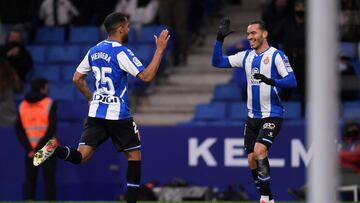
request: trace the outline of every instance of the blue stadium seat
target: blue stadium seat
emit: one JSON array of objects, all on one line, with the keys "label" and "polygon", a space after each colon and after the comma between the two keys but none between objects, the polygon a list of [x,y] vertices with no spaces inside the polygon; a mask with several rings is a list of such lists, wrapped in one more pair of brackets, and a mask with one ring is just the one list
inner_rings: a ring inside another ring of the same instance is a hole
[{"label": "blue stadium seat", "polygon": [[245,70],[244,68],[234,68],[232,73],[232,77],[230,82],[235,84],[239,86],[242,89],[246,89],[247,85],[247,82]]},{"label": "blue stadium seat", "polygon": [[95,43],[99,42],[100,38],[100,32],[98,27],[86,26],[83,26],[79,27],[72,27],[70,31],[70,36],[69,41],[72,43]]},{"label": "blue stadium seat", "polygon": [[354,101],[356,102],[347,102],[343,103],[343,117],[347,119],[358,118],[360,118],[360,102],[358,101]]},{"label": "blue stadium seat", "polygon": [[88,108],[89,106],[86,101],[62,101],[58,102],[58,116],[59,122],[82,122],[86,117],[88,112]]},{"label": "blue stadium seat", "polygon": [[[90,43],[88,44],[81,45],[79,46],[80,52],[80,59],[82,60],[85,56],[89,50],[91,48],[97,44],[95,43]],[[80,61],[79,62],[80,64]]]},{"label": "blue stadium seat", "polygon": [[45,56],[46,50],[46,46],[36,45],[30,45],[32,46],[27,46],[28,51],[29,51],[32,56],[34,62],[37,63],[45,63],[46,61],[46,54]]},{"label": "blue stadium seat", "polygon": [[73,84],[69,83],[51,83],[53,84],[49,84],[49,93],[51,97],[55,100],[60,101],[71,101],[75,100],[75,87]]},{"label": "blue stadium seat", "polygon": [[300,102],[283,102],[283,105],[285,109],[284,118],[287,119],[301,119],[301,106]]},{"label": "blue stadium seat", "polygon": [[128,88],[131,93],[135,94],[144,93],[145,91],[149,86],[149,84],[144,82],[141,80],[128,74]]},{"label": "blue stadium seat", "polygon": [[58,43],[63,43],[65,40],[65,32],[63,27],[40,27],[42,28],[38,28],[36,32],[35,41],[37,43],[51,44]]},{"label": "blue stadium seat", "polygon": [[208,104],[200,104],[196,105],[194,119],[192,120],[197,121],[208,121],[225,120],[226,116],[226,104],[224,103],[210,103]]},{"label": "blue stadium seat", "polygon": [[80,50],[78,46],[50,46],[48,52],[48,62],[53,63],[81,63],[79,62],[83,59],[80,56]]},{"label": "blue stadium seat", "polygon": [[72,82],[72,79],[77,67],[77,65],[73,64],[69,64],[61,66],[61,75],[60,79],[61,81]]},{"label": "blue stadium seat", "polygon": [[166,28],[167,27],[160,25],[152,25],[150,26],[144,26],[141,28],[138,40],[138,42],[154,43],[154,35],[158,36],[164,28],[165,30]]},{"label": "blue stadium seat", "polygon": [[51,83],[56,83],[60,81],[60,72],[61,68],[60,66],[52,65],[48,65],[50,66],[34,67],[34,73],[33,77],[41,77],[46,79]]},{"label": "blue stadium seat", "polygon": [[128,34],[128,41],[129,43],[133,43],[137,42],[137,34],[136,30],[132,27],[130,27],[130,30]]},{"label": "blue stadium seat", "polygon": [[356,52],[357,54],[357,45],[356,43],[348,42],[341,42],[340,45],[340,54],[344,56],[346,56],[350,58],[355,58],[357,57]]},{"label": "blue stadium seat", "polygon": [[145,66],[147,66],[151,61],[156,48],[156,46],[155,44],[139,43],[132,43],[134,44],[130,44],[126,45],[135,55],[143,64]]},{"label": "blue stadium seat", "polygon": [[217,84],[214,91],[214,95],[212,101],[217,102],[217,101],[230,102],[234,102],[241,101],[241,91],[240,87],[235,84]]},{"label": "blue stadium seat", "polygon": [[247,118],[248,113],[247,106],[246,102],[238,102],[234,103],[231,103],[230,106],[228,118],[230,120],[243,120]]}]

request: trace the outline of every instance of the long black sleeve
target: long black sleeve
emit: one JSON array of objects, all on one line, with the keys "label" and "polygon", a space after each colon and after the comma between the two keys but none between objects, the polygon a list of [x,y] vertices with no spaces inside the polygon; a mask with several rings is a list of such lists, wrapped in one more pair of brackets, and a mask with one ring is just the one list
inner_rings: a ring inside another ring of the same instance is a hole
[{"label": "long black sleeve", "polygon": [[28,139],[26,135],[25,131],[23,127],[20,119],[20,115],[18,115],[18,118],[15,125],[16,135],[21,145],[22,145],[26,152],[30,152],[32,149],[32,148]]},{"label": "long black sleeve", "polygon": [[52,104],[49,115],[49,124],[48,128],[44,137],[40,140],[36,150],[38,150],[42,148],[46,143],[49,140],[54,136],[55,136],[56,129],[57,123],[57,105],[55,101]]}]

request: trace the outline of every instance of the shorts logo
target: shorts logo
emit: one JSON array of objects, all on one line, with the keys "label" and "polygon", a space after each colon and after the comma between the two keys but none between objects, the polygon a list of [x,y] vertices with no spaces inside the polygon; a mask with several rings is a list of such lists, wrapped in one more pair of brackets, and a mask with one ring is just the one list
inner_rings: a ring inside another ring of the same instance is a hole
[{"label": "shorts logo", "polygon": [[271,130],[275,129],[276,125],[273,123],[266,123],[263,125],[263,129],[270,129]]},{"label": "shorts logo", "polygon": [[268,56],[264,59],[263,63],[266,64],[270,63],[268,62],[270,61]]},{"label": "shorts logo", "polygon": [[273,137],[273,132],[269,132],[268,136],[271,137]]}]

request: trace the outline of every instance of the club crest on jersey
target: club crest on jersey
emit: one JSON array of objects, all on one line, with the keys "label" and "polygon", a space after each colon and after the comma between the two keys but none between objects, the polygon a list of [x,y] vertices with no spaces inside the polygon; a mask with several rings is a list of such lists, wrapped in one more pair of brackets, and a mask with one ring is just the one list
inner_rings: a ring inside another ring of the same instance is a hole
[{"label": "club crest on jersey", "polygon": [[273,123],[266,123],[263,125],[263,129],[268,129],[272,130],[277,126]]},{"label": "club crest on jersey", "polygon": [[138,58],[136,57],[134,57],[133,60],[134,64],[138,67],[143,65],[142,64]]},{"label": "club crest on jersey", "polygon": [[268,56],[264,59],[263,63],[266,64],[270,63],[268,62],[270,61]]}]

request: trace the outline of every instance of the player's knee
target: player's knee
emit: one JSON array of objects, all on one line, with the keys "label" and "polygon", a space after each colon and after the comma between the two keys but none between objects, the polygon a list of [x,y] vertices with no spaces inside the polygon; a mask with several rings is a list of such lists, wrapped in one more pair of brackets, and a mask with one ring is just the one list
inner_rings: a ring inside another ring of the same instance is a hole
[{"label": "player's knee", "polygon": [[90,146],[81,145],[78,149],[78,150],[81,154],[82,158],[81,160],[81,164],[85,163],[91,159],[93,153],[94,153],[95,150],[96,149]]},{"label": "player's knee", "polygon": [[83,164],[90,160],[91,158],[91,156],[87,154],[85,155],[82,154],[82,159],[81,164]]},{"label": "player's knee", "polygon": [[141,159],[141,151],[139,150],[131,150],[133,151],[125,152],[125,154],[126,156],[129,161],[140,161]]},{"label": "player's knee", "polygon": [[254,156],[256,160],[265,158],[266,156],[267,158],[267,151],[268,151],[266,146],[265,145],[260,143],[256,143],[254,149]]},{"label": "player's knee", "polygon": [[254,153],[250,153],[249,155],[248,153],[248,160],[249,168],[253,169],[257,168],[256,163],[256,161]]}]

